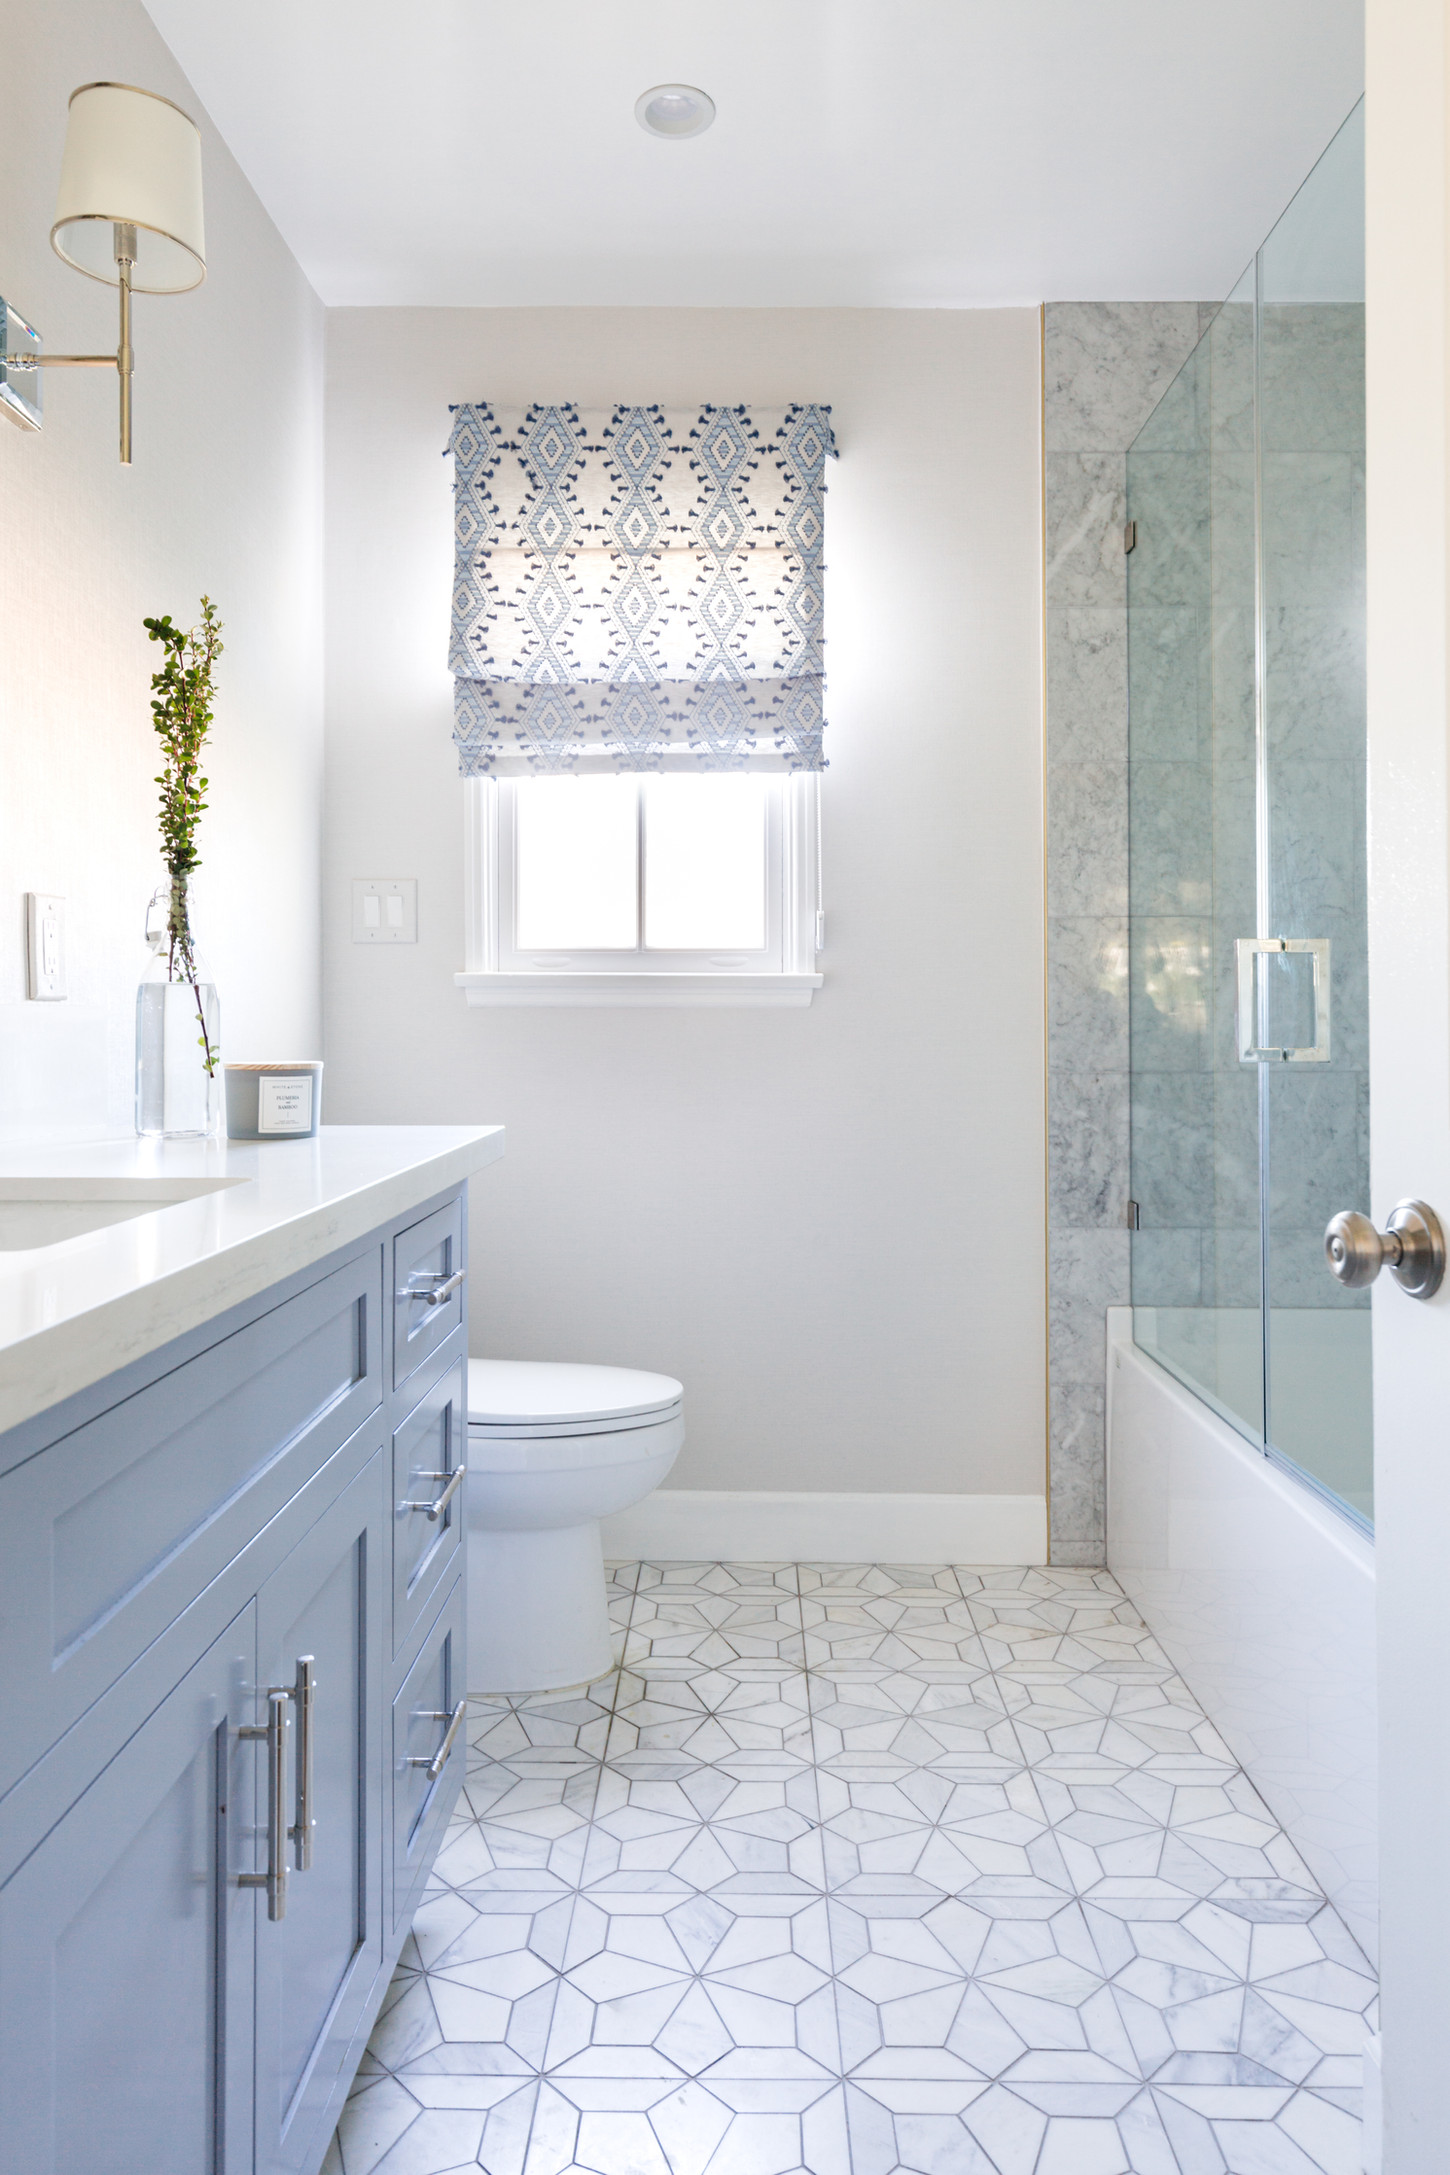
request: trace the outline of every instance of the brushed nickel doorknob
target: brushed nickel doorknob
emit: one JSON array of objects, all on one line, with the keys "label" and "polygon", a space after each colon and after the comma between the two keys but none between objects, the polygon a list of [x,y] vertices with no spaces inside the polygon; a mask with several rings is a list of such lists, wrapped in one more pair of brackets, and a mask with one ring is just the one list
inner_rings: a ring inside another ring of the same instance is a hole
[{"label": "brushed nickel doorknob", "polygon": [[1379,1233],[1369,1218],[1355,1211],[1342,1211],[1331,1220],[1325,1231],[1325,1252],[1330,1271],[1345,1287],[1360,1288],[1370,1285],[1386,1264],[1400,1287],[1413,1297],[1427,1300],[1438,1290],[1445,1275],[1446,1251],[1443,1229],[1434,1210],[1422,1201],[1408,1200],[1399,1202],[1389,1217],[1385,1233]]}]

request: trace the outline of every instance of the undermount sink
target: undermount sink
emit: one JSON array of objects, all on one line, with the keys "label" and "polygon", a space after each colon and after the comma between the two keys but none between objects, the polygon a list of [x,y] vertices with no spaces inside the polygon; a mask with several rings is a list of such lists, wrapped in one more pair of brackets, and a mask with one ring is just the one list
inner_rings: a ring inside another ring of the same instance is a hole
[{"label": "undermount sink", "polygon": [[95,1176],[0,1176],[0,1251],[36,1250],[168,1207],[194,1200],[246,1181],[239,1178],[107,1178]]}]

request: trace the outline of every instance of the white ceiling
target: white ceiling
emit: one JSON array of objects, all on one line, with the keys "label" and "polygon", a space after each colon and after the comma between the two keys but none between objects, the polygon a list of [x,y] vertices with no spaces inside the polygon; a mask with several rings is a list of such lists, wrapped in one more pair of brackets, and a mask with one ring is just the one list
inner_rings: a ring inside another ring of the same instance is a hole
[{"label": "white ceiling", "polygon": [[[1224,294],[1362,89],[1361,0],[280,0],[147,0],[152,18],[327,304],[971,305],[1059,298],[1211,298]],[[665,79],[700,84],[718,103],[714,128],[694,141],[654,140],[633,119],[638,92]]]}]

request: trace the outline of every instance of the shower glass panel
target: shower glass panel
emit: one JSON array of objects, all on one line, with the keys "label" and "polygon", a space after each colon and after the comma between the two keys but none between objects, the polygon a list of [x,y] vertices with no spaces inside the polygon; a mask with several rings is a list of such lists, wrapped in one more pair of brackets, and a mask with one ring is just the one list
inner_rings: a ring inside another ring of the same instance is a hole
[{"label": "shower glass panel", "polygon": [[1368,1207],[1363,484],[1363,120],[1355,110],[1144,425],[1127,459],[1128,516],[1136,531],[1128,562],[1130,874],[1129,935],[1134,1337],[1240,1430],[1366,1525],[1372,1518],[1368,1293],[1344,1291],[1324,1268],[1323,1226],[1339,1206]]}]

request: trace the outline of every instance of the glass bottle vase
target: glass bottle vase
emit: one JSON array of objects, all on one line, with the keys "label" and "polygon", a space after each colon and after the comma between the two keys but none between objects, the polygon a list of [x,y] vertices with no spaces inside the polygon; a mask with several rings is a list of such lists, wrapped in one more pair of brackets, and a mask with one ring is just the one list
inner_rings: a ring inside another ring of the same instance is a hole
[{"label": "glass bottle vase", "polygon": [[147,912],[146,935],[151,954],[138,988],[136,1023],[136,1132],[142,1137],[210,1139],[221,1133],[222,1071],[220,1056],[220,1007],[215,985],[194,941],[188,881],[183,875],[164,884],[154,893]]}]

